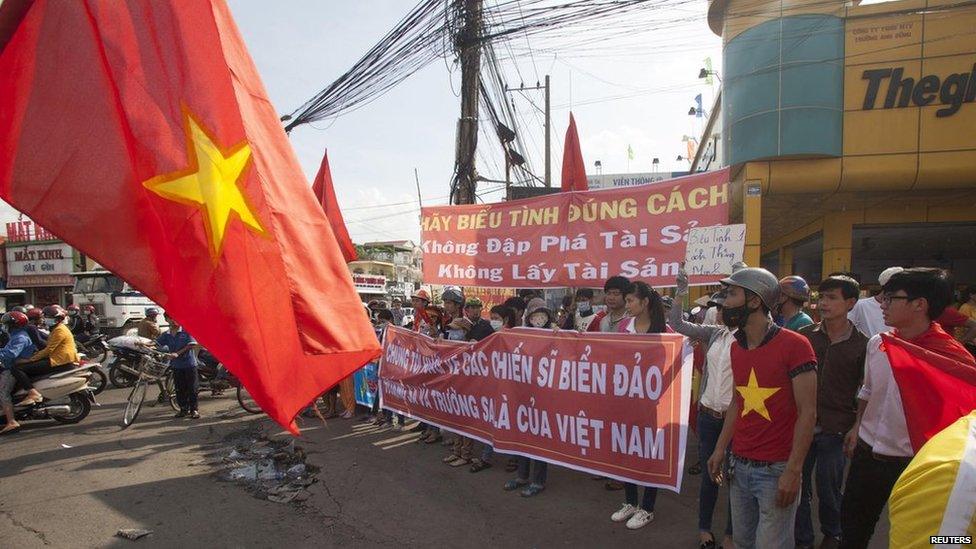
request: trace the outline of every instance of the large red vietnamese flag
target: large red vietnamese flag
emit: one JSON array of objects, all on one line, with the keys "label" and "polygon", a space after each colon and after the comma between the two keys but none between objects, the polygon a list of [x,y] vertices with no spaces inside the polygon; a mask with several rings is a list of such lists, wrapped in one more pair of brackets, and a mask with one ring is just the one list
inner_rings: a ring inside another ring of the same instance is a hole
[{"label": "large red vietnamese flag", "polygon": [[964,348],[942,332],[943,341],[951,345],[942,345],[941,352],[936,352],[887,333],[882,334],[883,348],[891,365],[893,376],[898,386],[905,414],[906,423],[913,449],[918,452],[927,441],[949,425],[976,409],[976,363]]},{"label": "large red vietnamese flag", "polygon": [[293,418],[304,405],[379,353],[378,343],[363,311],[328,219],[312,194],[225,3],[220,0],[152,1],[80,0],[70,1],[35,0],[0,53],[0,197],[137,287],[163,306],[242,380],[261,406],[277,422],[294,430]]},{"label": "large red vietnamese flag", "polygon": [[329,220],[346,263],[357,260],[358,255],[344,222],[337,200],[328,159],[327,150],[324,154],[320,168],[314,180],[312,190]]}]

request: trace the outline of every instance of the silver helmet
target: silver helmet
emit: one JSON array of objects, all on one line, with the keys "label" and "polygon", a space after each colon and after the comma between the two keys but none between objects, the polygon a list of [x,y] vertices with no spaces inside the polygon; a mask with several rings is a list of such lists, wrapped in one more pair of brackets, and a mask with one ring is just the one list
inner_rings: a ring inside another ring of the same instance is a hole
[{"label": "silver helmet", "polygon": [[778,304],[780,293],[779,281],[771,272],[761,268],[747,267],[739,270],[728,277],[721,280],[721,283],[728,286],[737,286],[749,290],[758,295],[762,302],[769,310],[773,310]]}]

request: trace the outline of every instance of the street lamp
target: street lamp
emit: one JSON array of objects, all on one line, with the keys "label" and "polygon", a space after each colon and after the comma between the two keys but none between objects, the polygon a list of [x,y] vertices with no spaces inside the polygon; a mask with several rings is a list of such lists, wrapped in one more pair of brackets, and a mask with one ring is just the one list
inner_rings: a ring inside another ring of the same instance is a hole
[{"label": "street lamp", "polygon": [[708,70],[704,67],[700,69],[698,77],[700,79],[704,79],[710,76],[714,76],[718,79],[721,84],[722,80],[720,76],[716,71]]}]

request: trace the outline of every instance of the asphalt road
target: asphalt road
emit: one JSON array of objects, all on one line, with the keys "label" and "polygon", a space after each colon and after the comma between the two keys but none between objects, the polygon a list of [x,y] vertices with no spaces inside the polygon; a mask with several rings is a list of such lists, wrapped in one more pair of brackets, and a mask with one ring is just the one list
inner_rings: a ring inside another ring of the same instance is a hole
[{"label": "asphalt road", "polygon": [[[239,484],[218,480],[221,458],[230,454],[232,438],[261,431],[274,440],[288,437],[263,416],[252,416],[239,409],[230,391],[223,399],[201,394],[202,420],[173,419],[169,407],[145,408],[134,426],[122,431],[119,421],[127,391],[110,389],[99,396],[100,406],[81,424],[65,426],[46,421],[26,423],[22,432],[0,439],[0,547],[382,547],[466,546],[471,547],[697,547],[697,506],[698,476],[686,476],[682,494],[661,491],[657,503],[655,522],[636,532],[608,520],[622,502],[623,492],[609,492],[585,474],[551,466],[547,490],[529,500],[500,489],[511,474],[504,472],[500,459],[494,468],[475,474],[440,464],[447,448],[412,443],[415,435],[378,429],[356,420],[303,421],[304,434],[295,442],[306,451],[308,464],[322,468],[304,503],[276,503],[258,498]],[[135,542],[114,537],[119,528],[147,528],[154,533]],[[886,525],[882,525],[871,547],[886,547]],[[715,526],[725,525],[724,507],[716,509]],[[688,459],[696,459],[692,441]]]}]

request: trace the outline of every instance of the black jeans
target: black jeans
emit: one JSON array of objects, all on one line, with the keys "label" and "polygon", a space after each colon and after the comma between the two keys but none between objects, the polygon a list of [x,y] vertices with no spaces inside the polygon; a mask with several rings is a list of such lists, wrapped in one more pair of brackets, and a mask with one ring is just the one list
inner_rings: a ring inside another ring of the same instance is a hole
[{"label": "black jeans", "polygon": [[626,503],[636,506],[648,512],[653,512],[655,506],[658,489],[651,487],[645,487],[643,495],[638,505],[638,493],[639,489],[636,484],[628,483],[624,483],[624,487]]},{"label": "black jeans", "polygon": [[175,368],[172,370],[173,374],[177,400],[180,410],[185,411],[197,411],[198,380],[196,367],[188,368]]},{"label": "black jeans", "polygon": [[842,536],[840,548],[858,549],[867,547],[872,536],[881,513],[898,478],[909,464],[910,458],[900,461],[889,461],[876,459],[865,443],[859,441],[854,453],[847,479],[840,513]]},{"label": "black jeans", "polygon": [[33,384],[29,377],[36,377],[44,375],[73,367],[73,364],[51,366],[49,359],[45,358],[40,360],[19,365],[15,365],[12,371],[19,387],[26,390],[30,390],[34,388]]}]

